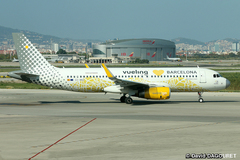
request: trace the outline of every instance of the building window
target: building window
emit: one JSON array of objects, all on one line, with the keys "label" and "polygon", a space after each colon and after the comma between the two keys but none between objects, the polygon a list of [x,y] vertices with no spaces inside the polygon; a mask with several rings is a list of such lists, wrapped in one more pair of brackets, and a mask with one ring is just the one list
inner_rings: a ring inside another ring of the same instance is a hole
[{"label": "building window", "polygon": [[93,55],[96,54],[100,55],[101,54],[105,54],[105,53],[98,49],[93,49]]}]

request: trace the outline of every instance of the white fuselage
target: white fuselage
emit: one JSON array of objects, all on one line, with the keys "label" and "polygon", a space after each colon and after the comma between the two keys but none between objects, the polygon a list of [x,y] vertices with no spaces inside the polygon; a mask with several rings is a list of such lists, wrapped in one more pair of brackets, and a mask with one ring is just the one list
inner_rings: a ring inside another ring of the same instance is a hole
[{"label": "white fuselage", "polygon": [[[179,67],[177,68],[109,68],[112,74],[119,79],[134,81],[147,84],[151,87],[158,87],[165,86],[170,88],[174,92],[191,92],[214,91],[224,89],[226,88],[226,79],[220,76],[218,72],[212,70],[201,68],[183,68]],[[103,68],[56,68],[61,75],[57,77],[54,77],[50,83],[48,81],[48,87],[49,85],[55,88],[59,88],[68,90],[84,92],[103,92],[104,88],[115,85],[113,81],[108,78]],[[42,85],[47,84],[40,76],[39,82],[40,81]]]}]

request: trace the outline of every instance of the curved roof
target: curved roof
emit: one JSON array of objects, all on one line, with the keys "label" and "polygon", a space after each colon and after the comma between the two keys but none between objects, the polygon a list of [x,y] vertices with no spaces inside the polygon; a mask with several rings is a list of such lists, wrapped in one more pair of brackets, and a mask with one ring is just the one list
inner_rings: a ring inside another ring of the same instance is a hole
[{"label": "curved roof", "polygon": [[141,45],[145,44],[154,45],[174,45],[175,47],[175,43],[171,41],[162,39],[148,38],[143,38],[141,39],[130,39],[116,40],[108,41],[105,43],[100,43],[103,45],[116,45],[114,44],[123,45]]}]

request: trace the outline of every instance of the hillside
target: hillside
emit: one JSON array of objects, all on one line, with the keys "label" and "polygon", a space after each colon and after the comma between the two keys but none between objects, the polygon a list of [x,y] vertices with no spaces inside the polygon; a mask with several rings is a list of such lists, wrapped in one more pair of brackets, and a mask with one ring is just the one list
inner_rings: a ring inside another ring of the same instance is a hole
[{"label": "hillside", "polygon": [[20,32],[25,34],[29,39],[32,43],[36,43],[40,45],[50,44],[51,40],[51,38],[54,43],[57,43],[61,44],[73,42],[75,41],[78,42],[84,42],[82,43],[91,42],[102,42],[99,40],[93,40],[87,39],[77,40],[64,38],[54,37],[56,36],[45,35],[34,32],[23,30],[14,29],[6,27],[0,26],[0,43],[2,43],[4,41],[8,41],[8,43],[13,44],[12,33]]},{"label": "hillside", "polygon": [[199,41],[191,39],[190,39],[179,37],[180,38],[171,39],[171,41],[172,41],[176,44],[183,43],[191,45],[203,45],[204,47],[205,43],[200,41]]}]

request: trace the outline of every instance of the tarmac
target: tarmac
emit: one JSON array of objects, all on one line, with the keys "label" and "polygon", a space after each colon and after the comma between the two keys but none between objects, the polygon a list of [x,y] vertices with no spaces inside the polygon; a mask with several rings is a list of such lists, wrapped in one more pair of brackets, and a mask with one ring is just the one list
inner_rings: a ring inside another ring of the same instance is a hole
[{"label": "tarmac", "polygon": [[163,101],[147,100],[133,97],[134,102],[131,106],[119,101],[120,95],[116,94],[92,93],[84,93],[56,90],[42,90],[0,89],[0,160],[21,160],[25,159],[42,160],[77,160],[81,159],[88,160],[107,160],[113,159],[120,160],[124,159],[144,160],[161,159],[178,160],[185,159],[186,154],[202,154],[207,153],[222,154],[239,160],[240,154],[240,145],[239,141],[240,129],[240,93],[210,92],[203,93],[204,103],[197,102],[198,98],[197,93],[172,93],[171,99]]}]

